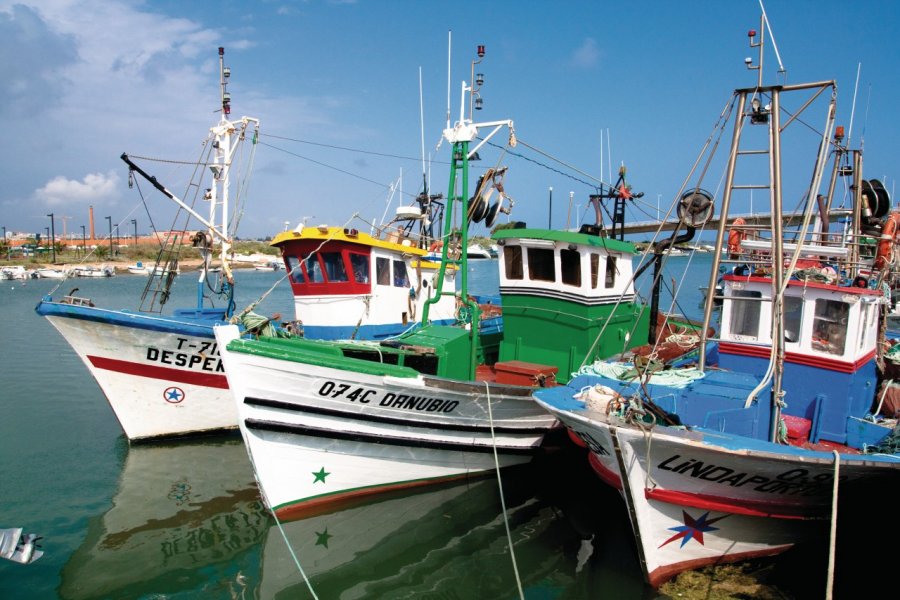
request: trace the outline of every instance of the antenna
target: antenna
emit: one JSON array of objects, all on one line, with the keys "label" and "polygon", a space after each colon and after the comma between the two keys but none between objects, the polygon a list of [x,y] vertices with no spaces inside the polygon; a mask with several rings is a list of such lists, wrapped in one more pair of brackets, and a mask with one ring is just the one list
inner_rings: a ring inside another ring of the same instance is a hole
[{"label": "antenna", "polygon": [[603,154],[603,131],[601,128],[600,145],[600,181],[603,182],[603,171],[604,167]]},{"label": "antenna", "polygon": [[420,104],[420,126],[421,146],[422,162],[423,184],[425,188],[426,195],[428,191],[426,177],[425,147],[424,142],[424,114],[422,84],[422,69],[420,65],[419,70],[419,82]]},{"label": "antenna", "polygon": [[855,112],[858,89],[861,71],[861,61],[858,65],[857,75],[855,84],[852,104],[851,111],[850,121],[848,131],[847,142],[849,148],[850,142],[852,138],[852,130]]},{"label": "antenna", "polygon": [[868,116],[868,112],[871,98],[871,84],[869,84],[867,98],[866,109],[864,117],[864,121],[860,138],[860,142],[859,146],[861,152],[864,148],[864,139],[866,128]]},{"label": "antenna", "polygon": [[446,119],[447,123],[446,126],[448,130],[451,125],[451,49],[452,31],[448,31],[448,56],[447,79],[447,110]]},{"label": "antenna", "polygon": [[606,131],[607,139],[607,145],[606,143],[607,152],[608,170],[607,175],[612,179],[611,155],[610,131],[608,127]]},{"label": "antenna", "polygon": [[769,31],[769,36],[772,42],[773,47],[779,66],[778,73],[783,74],[786,72],[781,59],[774,36],[774,33],[771,25],[769,21],[763,4],[763,0],[759,0],[763,20]]}]

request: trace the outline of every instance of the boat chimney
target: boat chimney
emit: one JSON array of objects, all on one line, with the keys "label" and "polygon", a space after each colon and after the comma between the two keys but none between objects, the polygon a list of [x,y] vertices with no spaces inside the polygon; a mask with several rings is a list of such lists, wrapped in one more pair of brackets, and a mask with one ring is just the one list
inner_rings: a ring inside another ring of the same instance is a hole
[{"label": "boat chimney", "polygon": [[94,216],[93,207],[92,204],[89,208],[89,217],[90,235],[90,239],[93,240],[95,239]]}]

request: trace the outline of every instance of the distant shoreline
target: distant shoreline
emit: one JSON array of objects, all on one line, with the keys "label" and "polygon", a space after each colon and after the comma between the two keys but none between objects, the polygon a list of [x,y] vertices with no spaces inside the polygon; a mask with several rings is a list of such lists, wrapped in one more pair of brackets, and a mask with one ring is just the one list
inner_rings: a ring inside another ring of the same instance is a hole
[{"label": "distant shoreline", "polygon": [[[27,269],[54,268],[66,270],[78,267],[112,267],[116,273],[129,274],[128,267],[133,265],[138,261],[125,262],[113,260],[105,261],[67,262],[38,262],[30,260],[0,260],[0,267],[15,266],[21,266]],[[198,271],[203,263],[202,259],[183,259],[178,262],[181,271]],[[255,264],[247,262],[232,262],[231,266],[232,270],[253,269]],[[140,260],[145,266],[152,266],[155,261]],[[218,267],[222,264],[217,260],[211,263],[211,267]],[[271,260],[280,262],[280,256],[272,255]]]}]

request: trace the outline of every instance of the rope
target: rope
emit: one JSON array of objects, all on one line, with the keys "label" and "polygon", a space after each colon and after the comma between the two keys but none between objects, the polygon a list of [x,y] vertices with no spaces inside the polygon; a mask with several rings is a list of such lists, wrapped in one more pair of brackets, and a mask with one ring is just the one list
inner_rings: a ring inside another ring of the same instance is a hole
[{"label": "rope", "polygon": [[492,443],[494,458],[503,517],[511,559],[520,599],[523,600],[525,598],[517,566],[512,539],[509,526],[500,470],[492,413],[489,386],[488,382],[484,381]]},{"label": "rope", "polygon": [[[314,599],[318,600],[318,597],[313,588],[310,581],[300,563],[298,558],[291,545],[286,533],[271,504],[268,499],[261,484],[258,488],[263,499],[267,507],[270,507],[270,511],[275,521],[281,535],[285,542],[287,548],[297,568]],[[250,445],[245,443],[248,454],[252,463],[255,463]]]},{"label": "rope", "polygon": [[874,421],[875,417],[879,414],[882,408],[885,397],[894,381],[893,379],[889,379],[883,384],[884,390],[882,393],[878,403],[877,408],[872,415]]},{"label": "rope", "polygon": [[829,555],[827,575],[828,577],[826,589],[826,600],[831,600],[833,596],[833,583],[835,556],[838,501],[839,474],[840,468],[840,454],[833,449],[834,461],[833,494],[829,546]]},{"label": "rope", "polygon": [[369,313],[370,307],[370,302],[371,296],[369,295],[363,296],[364,308],[356,325],[350,337],[351,340],[354,340],[365,317]]}]

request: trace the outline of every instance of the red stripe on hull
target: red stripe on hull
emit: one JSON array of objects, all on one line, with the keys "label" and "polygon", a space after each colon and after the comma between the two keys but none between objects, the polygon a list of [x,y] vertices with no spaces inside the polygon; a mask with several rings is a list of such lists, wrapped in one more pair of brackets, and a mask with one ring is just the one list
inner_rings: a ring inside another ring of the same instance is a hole
[{"label": "red stripe on hull", "polygon": [[87,356],[92,365],[98,368],[125,374],[162,380],[196,385],[221,389],[228,389],[227,379],[224,375],[209,373],[203,373],[143,364],[96,356]]},{"label": "red stripe on hull", "polygon": [[434,487],[446,484],[454,484],[460,481],[478,479],[493,475],[492,470],[443,478],[438,480],[429,480],[409,482],[357,489],[316,498],[275,509],[275,515],[283,522],[293,521],[343,510],[366,503],[372,496],[377,495],[381,498],[388,498],[392,495],[402,495],[403,492],[421,487],[430,486]]},{"label": "red stripe on hull", "polygon": [[[848,362],[812,355],[794,352],[785,352],[785,358],[786,362],[844,373],[854,373],[874,358],[875,354],[874,350],[854,362]],[[719,353],[768,359],[771,351],[770,347],[731,343],[727,342],[719,342]]]},{"label": "red stripe on hull", "polygon": [[679,506],[751,516],[785,519],[811,520],[825,518],[828,507],[780,503],[743,499],[735,499],[716,496],[655,488],[657,489],[645,489],[645,497],[649,500],[653,500]]},{"label": "red stripe on hull", "polygon": [[622,490],[622,481],[618,474],[607,468],[593,452],[588,455],[589,464],[601,480],[608,485],[620,491]]},{"label": "red stripe on hull", "polygon": [[647,574],[647,580],[652,587],[657,588],[664,583],[684,571],[692,570],[707,566],[726,563],[738,562],[755,558],[780,554],[791,548],[793,544],[756,551],[752,551],[691,560],[660,567]]}]

